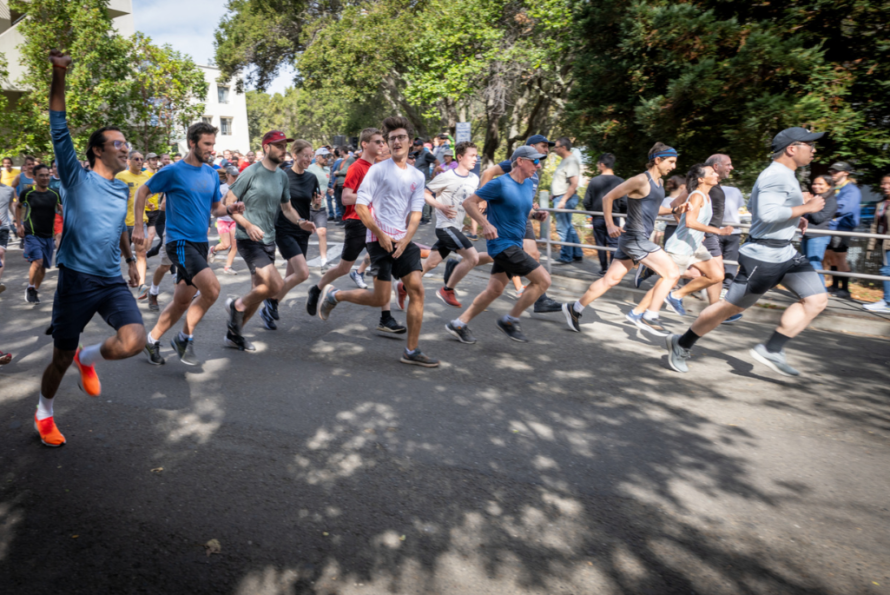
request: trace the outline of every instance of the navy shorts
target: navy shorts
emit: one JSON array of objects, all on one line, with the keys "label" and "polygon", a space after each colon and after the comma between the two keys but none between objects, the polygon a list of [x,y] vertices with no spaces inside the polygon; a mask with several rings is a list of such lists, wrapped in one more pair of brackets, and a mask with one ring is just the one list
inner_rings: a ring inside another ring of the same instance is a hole
[{"label": "navy shorts", "polygon": [[52,237],[48,238],[41,238],[31,234],[25,235],[24,242],[24,258],[30,262],[42,260],[45,268],[51,268],[54,249],[54,241]]},{"label": "navy shorts", "polygon": [[143,324],[143,320],[135,299],[129,289],[123,277],[102,277],[80,272],[60,266],[58,276],[57,288],[54,298],[52,316],[52,334],[55,347],[62,351],[75,351],[78,346],[80,334],[97,312],[108,325],[117,330],[129,324]]},{"label": "navy shorts", "polygon": [[311,234],[307,233],[299,233],[276,226],[276,235],[275,242],[283,258],[287,261],[296,256],[302,255],[307,256],[309,240]]},{"label": "navy shorts", "polygon": [[166,243],[165,248],[168,257],[176,267],[176,279],[177,283],[184,281],[189,285],[195,286],[192,279],[209,266],[207,259],[209,248],[208,242],[192,242],[184,240],[176,240]]}]

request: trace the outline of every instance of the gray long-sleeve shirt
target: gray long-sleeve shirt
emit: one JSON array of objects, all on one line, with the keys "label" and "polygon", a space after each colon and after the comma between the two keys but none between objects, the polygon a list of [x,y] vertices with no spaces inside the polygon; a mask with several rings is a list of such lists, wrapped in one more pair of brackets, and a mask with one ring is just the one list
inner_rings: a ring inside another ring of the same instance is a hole
[{"label": "gray long-sleeve shirt", "polygon": [[[752,190],[749,206],[752,217],[750,232],[751,237],[762,239],[791,240],[800,222],[800,217],[792,217],[792,208],[804,204],[803,196],[794,170],[774,161],[759,176]],[[797,252],[794,247],[790,245],[780,248],[775,248],[760,244],[747,243],[741,248],[741,253],[751,258],[765,262],[776,263],[786,262],[794,257]]]}]

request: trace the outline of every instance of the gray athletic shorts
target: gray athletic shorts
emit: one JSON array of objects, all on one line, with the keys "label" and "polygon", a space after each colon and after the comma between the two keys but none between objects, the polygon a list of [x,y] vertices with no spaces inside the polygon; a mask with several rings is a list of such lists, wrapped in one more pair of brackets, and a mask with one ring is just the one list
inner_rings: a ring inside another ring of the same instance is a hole
[{"label": "gray athletic shorts", "polygon": [[780,263],[764,262],[739,254],[739,269],[725,297],[726,301],[738,307],[748,308],[755,304],[766,292],[780,284],[794,293],[801,299],[827,292],[814,268],[805,256],[799,253],[790,260]]},{"label": "gray athletic shorts", "polygon": [[703,245],[709,252],[712,257],[722,257],[722,250],[720,244],[719,237],[715,234],[706,233],[703,241]]},{"label": "gray athletic shorts", "polygon": [[315,224],[316,228],[326,228],[328,219],[327,211],[324,209],[317,210],[310,210],[310,215],[309,220]]},{"label": "gray athletic shorts", "polygon": [[632,260],[635,264],[638,263],[652,253],[662,250],[660,246],[651,241],[648,234],[644,232],[627,231],[618,237],[618,248],[614,254],[613,260]]}]

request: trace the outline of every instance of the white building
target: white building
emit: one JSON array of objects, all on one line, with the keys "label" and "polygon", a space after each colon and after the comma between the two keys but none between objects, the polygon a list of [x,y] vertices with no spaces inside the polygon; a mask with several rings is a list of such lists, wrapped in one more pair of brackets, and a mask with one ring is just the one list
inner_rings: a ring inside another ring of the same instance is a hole
[{"label": "white building", "polygon": [[[245,94],[236,92],[234,81],[230,84],[219,83],[217,79],[220,75],[220,70],[212,66],[199,66],[204,73],[205,79],[208,84],[208,94],[205,100],[204,114],[202,119],[219,129],[216,141],[216,151],[219,156],[225,149],[238,150],[243,154],[250,150],[250,141],[247,118],[246,99]],[[180,155],[185,155],[188,151],[187,141],[183,138],[178,141]]]}]

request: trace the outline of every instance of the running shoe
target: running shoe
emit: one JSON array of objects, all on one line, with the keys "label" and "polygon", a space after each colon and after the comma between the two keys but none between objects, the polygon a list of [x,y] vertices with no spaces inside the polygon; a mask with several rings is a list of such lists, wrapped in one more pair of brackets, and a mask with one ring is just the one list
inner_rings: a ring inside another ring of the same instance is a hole
[{"label": "running shoe", "polygon": [[263,322],[264,328],[267,330],[277,330],[277,325],[274,317],[266,304],[260,310],[260,316]]},{"label": "running shoe", "polygon": [[720,298],[718,299],[724,300],[728,292],[728,289],[726,288],[722,288],[724,289],[721,289]]},{"label": "running shoe", "polygon": [[466,237],[472,241],[478,241],[479,239],[479,235],[477,234],[469,233],[465,233],[465,237]]},{"label": "running shoe", "polygon": [[454,269],[460,262],[456,259],[450,258],[446,260],[444,271],[444,285],[447,286],[449,285],[449,281],[454,270]]},{"label": "running shoe", "polygon": [[183,364],[191,366],[195,366],[201,363],[197,357],[194,350],[194,340],[180,341],[178,335],[171,340],[171,345]]},{"label": "running shoe", "polygon": [[682,303],[682,298],[677,298],[673,296],[673,292],[669,292],[669,293],[665,299],[665,302],[672,311],[680,316],[686,316],[687,312],[684,307]]},{"label": "running shoe", "polygon": [[634,279],[634,287],[639,288],[644,280],[648,278],[648,274],[650,270],[646,265],[640,263],[637,268]]},{"label": "running shoe", "polygon": [[728,318],[721,323],[722,324],[731,324],[736,322],[740,320],[743,316],[743,314],[739,313]]},{"label": "running shoe", "polygon": [[536,313],[549,313],[561,311],[563,304],[552,299],[543,294],[535,303],[533,310]]},{"label": "running shoe", "polygon": [[327,285],[322,292],[320,300],[321,303],[318,309],[318,316],[323,320],[327,320],[329,317],[331,312],[336,306],[338,302],[337,301],[335,295],[338,290],[333,285]]},{"label": "running shoe", "polygon": [[25,294],[25,298],[27,303],[36,304],[40,303],[38,291],[33,287],[27,287]]},{"label": "running shoe", "polygon": [[209,250],[207,259],[207,263],[210,264],[214,263],[216,256],[216,254],[213,246]]},{"label": "running shoe", "polygon": [[239,312],[235,307],[235,299],[229,297],[226,301],[226,309],[229,315],[229,318],[227,324],[228,328],[235,334],[240,336],[242,334],[242,330],[244,318],[244,312]]},{"label": "running shoe", "polygon": [[641,316],[635,323],[637,327],[656,336],[663,337],[671,334],[660,323],[660,318],[648,319],[644,316]]},{"label": "running shoe", "polygon": [[407,332],[407,328],[396,320],[391,315],[385,320],[380,320],[377,327],[377,331],[393,334],[403,334]]},{"label": "running shoe", "polygon": [[13,358],[13,356],[11,353],[7,353],[0,351],[0,365],[5,365],[11,362]]},{"label": "running shoe", "polygon": [[237,275],[238,273],[237,271],[230,267],[224,267],[223,271],[225,274],[232,275]]},{"label": "running shoe", "polygon": [[137,299],[142,300],[147,299],[148,294],[150,289],[144,284],[138,287],[137,292]]},{"label": "running shoe", "polygon": [[582,313],[576,312],[572,303],[563,303],[561,309],[565,316],[569,329],[575,332],[581,332],[580,321]]},{"label": "running shoe", "polygon": [[242,351],[255,352],[256,350],[255,345],[245,338],[237,336],[231,333],[231,331],[228,331],[224,339],[224,346]]},{"label": "running shoe", "polygon": [[455,326],[452,322],[448,322],[445,327],[446,331],[457,339],[462,343],[471,344],[477,343],[477,339],[470,332],[468,325],[465,324],[459,327]]},{"label": "running shoe", "polygon": [[58,447],[63,445],[67,442],[64,437],[55,425],[53,417],[49,417],[42,420],[38,420],[35,412],[34,425],[35,429],[38,433],[43,444],[50,447]]},{"label": "running shoe", "polygon": [[148,304],[149,310],[157,311],[159,310],[158,295],[149,293],[148,298]]},{"label": "running shoe", "polygon": [[150,364],[155,365],[165,365],[165,359],[160,354],[160,343],[152,343],[151,341],[147,341],[144,348],[145,353],[148,358]]},{"label": "running shoe", "polygon": [[81,364],[79,355],[82,350],[82,346],[77,349],[73,362],[80,373],[80,377],[78,380],[78,385],[88,396],[96,397],[101,394],[101,384],[93,365],[87,366]]},{"label": "running shoe", "polygon": [[670,334],[665,337],[665,346],[668,352],[668,361],[671,368],[675,371],[682,373],[688,372],[688,367],[686,362],[691,356],[691,350],[682,348],[679,344],[680,335],[674,334]]},{"label": "running shoe", "polygon": [[352,271],[348,274],[350,278],[358,288],[363,289],[368,289],[368,286],[364,279],[364,273],[357,271]]},{"label": "running shoe", "polygon": [[764,344],[759,344],[750,350],[750,353],[754,359],[766,365],[776,372],[791,377],[799,376],[801,373],[786,363],[785,349],[777,353],[772,353],[767,350]]},{"label": "running shoe", "polygon": [[869,304],[863,305],[863,309],[870,312],[877,313],[890,313],[890,305],[884,300],[877,300],[879,301]]},{"label": "running shoe", "polygon": [[446,289],[443,287],[436,290],[436,296],[445,303],[449,305],[457,308],[461,308],[462,306],[456,298],[455,293],[453,289]]},{"label": "running shoe", "polygon": [[322,292],[317,285],[312,285],[308,292],[307,302],[306,306],[307,312],[310,316],[316,316],[318,311],[318,306],[319,298]]},{"label": "running shoe", "polygon": [[523,285],[522,284],[518,290],[514,288],[514,292],[516,299],[517,299],[522,296],[527,286]]},{"label": "running shoe", "polygon": [[400,361],[407,364],[418,365],[424,367],[439,367],[439,361],[422,353],[419,348],[415,350],[414,354],[408,354],[407,351],[403,351]]},{"label": "running shoe", "polygon": [[498,319],[496,323],[497,327],[510,337],[514,341],[525,343],[529,341],[525,335],[521,331],[520,323],[518,321],[514,322],[507,322],[502,319]]},{"label": "running shoe", "polygon": [[278,310],[279,302],[277,299],[264,299],[264,305],[268,310],[269,315],[276,321],[280,319]]},{"label": "running shoe", "polygon": [[6,289],[6,288],[5,284],[0,283],[0,293],[3,293]]},{"label": "running shoe", "polygon": [[397,303],[400,310],[405,311],[405,301],[407,298],[407,289],[406,291],[403,284],[400,280],[396,285],[397,297]]}]

